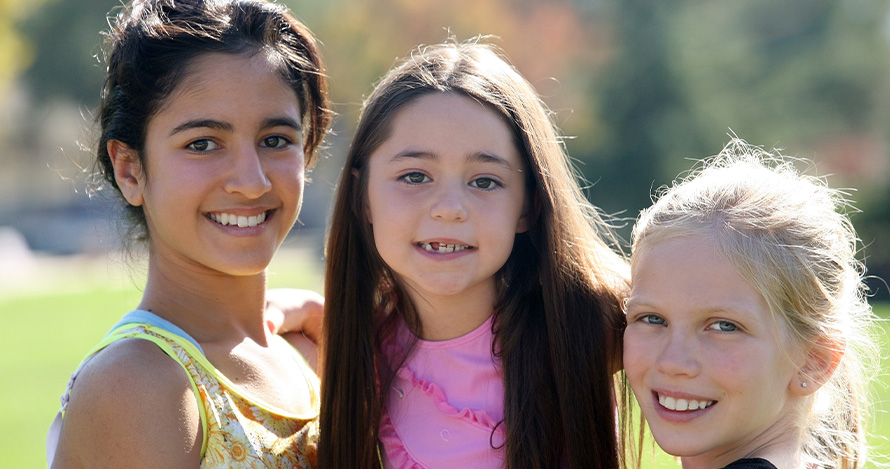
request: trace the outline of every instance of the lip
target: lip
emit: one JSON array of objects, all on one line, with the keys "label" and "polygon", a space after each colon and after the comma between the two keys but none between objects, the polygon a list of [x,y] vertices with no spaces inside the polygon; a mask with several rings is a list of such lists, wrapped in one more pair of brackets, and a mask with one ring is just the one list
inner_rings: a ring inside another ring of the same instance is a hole
[{"label": "lip", "polygon": [[[719,404],[717,400],[682,392],[678,392],[661,390],[653,390],[651,393],[651,404],[660,418],[667,421],[675,423],[684,423],[701,417],[707,414]],[[676,399],[694,400],[702,402],[712,402],[709,406],[695,410],[687,410],[681,411],[668,409],[659,403],[659,395]]]}]

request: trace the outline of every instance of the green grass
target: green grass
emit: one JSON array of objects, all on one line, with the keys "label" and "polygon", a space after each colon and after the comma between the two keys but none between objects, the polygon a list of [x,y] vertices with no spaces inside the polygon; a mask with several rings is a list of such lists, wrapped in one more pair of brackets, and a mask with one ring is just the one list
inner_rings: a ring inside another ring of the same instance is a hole
[{"label": "green grass", "polygon": [[[45,468],[45,432],[59,407],[59,397],[64,390],[69,377],[83,357],[121,316],[139,303],[143,283],[140,266],[126,267],[118,260],[77,258],[58,260],[38,259],[35,263],[0,269],[0,354],[0,398],[0,467],[19,468]],[[279,252],[270,268],[269,287],[289,286],[320,290],[318,255],[311,251],[288,249]]]},{"label": "green grass", "polygon": [[[59,397],[65,387],[68,377],[86,353],[119,317],[139,302],[140,267],[126,268],[118,261],[77,259],[65,261],[43,261],[0,272],[0,354],[0,377],[0,453],[3,467],[20,468],[45,467],[44,448],[45,432],[59,405]],[[270,287],[289,286],[320,290],[318,253],[304,250],[289,249],[279,253],[270,269]],[[874,455],[890,455],[890,441],[876,435],[890,435],[890,377],[890,361],[885,357],[881,365],[882,375],[872,383],[874,409],[870,424],[871,442]],[[666,468],[679,467],[670,457],[659,451],[648,468]],[[890,350],[890,322],[881,324],[881,351]],[[890,305],[877,305],[874,310],[883,318],[890,318]]]}]

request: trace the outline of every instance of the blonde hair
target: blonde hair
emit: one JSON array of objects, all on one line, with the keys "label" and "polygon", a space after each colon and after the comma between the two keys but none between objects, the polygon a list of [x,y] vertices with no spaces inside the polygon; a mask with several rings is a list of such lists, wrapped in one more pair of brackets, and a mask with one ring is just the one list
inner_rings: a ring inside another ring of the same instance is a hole
[{"label": "blonde hair", "polygon": [[807,343],[829,344],[838,348],[842,355],[834,374],[806,402],[801,420],[804,458],[809,463],[831,468],[859,468],[865,464],[866,357],[874,357],[875,344],[870,338],[871,308],[865,299],[864,266],[856,257],[859,241],[845,210],[849,205],[842,192],[828,187],[822,179],[799,174],[791,159],[733,138],[717,156],[704,161],[689,176],[663,191],[655,204],[642,212],[633,230],[633,253],[644,244],[693,235],[705,235],[715,240],[722,253],[738,271],[765,299],[775,320],[783,322],[791,332],[795,349],[802,350]]}]

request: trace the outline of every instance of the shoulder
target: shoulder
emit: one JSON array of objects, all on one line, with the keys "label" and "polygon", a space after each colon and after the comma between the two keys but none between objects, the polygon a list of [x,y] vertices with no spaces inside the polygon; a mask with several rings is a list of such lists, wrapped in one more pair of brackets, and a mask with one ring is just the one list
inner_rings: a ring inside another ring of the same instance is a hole
[{"label": "shoulder", "polygon": [[138,467],[142,465],[163,466],[198,465],[202,440],[199,410],[189,379],[182,367],[151,342],[139,339],[123,339],[110,345],[94,356],[80,371],[72,389],[61,431],[55,462],[96,467]]}]

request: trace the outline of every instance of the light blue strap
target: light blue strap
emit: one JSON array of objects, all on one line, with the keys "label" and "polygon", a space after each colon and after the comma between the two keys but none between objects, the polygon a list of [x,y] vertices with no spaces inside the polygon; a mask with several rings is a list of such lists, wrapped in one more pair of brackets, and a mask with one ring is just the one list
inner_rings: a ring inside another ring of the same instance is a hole
[{"label": "light blue strap", "polygon": [[149,311],[139,309],[128,312],[111,330],[113,331],[123,325],[132,323],[147,324],[181,337],[189,341],[204,355],[203,350],[196,340],[179,327],[167,320]]}]

